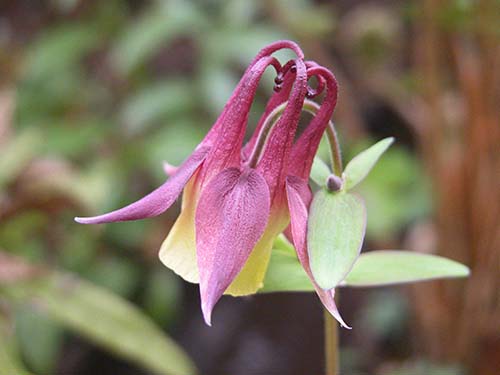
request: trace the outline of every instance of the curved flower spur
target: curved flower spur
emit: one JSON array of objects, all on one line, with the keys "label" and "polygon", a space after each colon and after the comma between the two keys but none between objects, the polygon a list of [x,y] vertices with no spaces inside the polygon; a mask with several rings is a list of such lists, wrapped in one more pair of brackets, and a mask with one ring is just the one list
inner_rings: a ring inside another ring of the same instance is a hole
[{"label": "curved flower spur", "polygon": [[[164,184],[142,199],[123,208],[100,216],[74,219],[81,224],[95,224],[142,219],[159,215],[168,209],[184,190],[182,211],[160,250],[160,258],[163,263],[188,281],[200,283],[201,306],[206,323],[210,325],[212,308],[223,294],[242,295],[255,293],[262,285],[274,240],[288,225],[288,211],[286,202],[285,183],[290,154],[304,100],[308,91],[306,68],[300,48],[293,42],[279,41],[262,49],[249,66],[215,124],[199,145],[183,164],[174,170],[167,167],[173,174]],[[278,81],[286,77],[287,87],[272,96],[257,129],[258,135],[250,143],[251,147],[241,151],[250,108],[260,79],[268,66],[273,66],[278,73]],[[289,91],[286,107],[268,134],[262,135],[260,130],[276,103],[283,103],[284,97]],[[297,58],[282,66],[271,54],[284,47],[296,52]],[[247,159],[244,154],[249,150],[251,157]],[[265,142],[258,141],[265,136]]]}]

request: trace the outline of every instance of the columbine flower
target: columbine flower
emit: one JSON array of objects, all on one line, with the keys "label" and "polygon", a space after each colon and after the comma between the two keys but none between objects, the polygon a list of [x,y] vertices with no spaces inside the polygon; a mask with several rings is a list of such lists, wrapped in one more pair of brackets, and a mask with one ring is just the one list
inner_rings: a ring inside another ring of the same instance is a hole
[{"label": "columbine flower", "polygon": [[[311,270],[308,251],[306,242],[308,213],[312,197],[311,191],[308,185],[308,181],[314,157],[325,129],[329,122],[336,104],[337,96],[337,84],[335,78],[331,72],[313,62],[306,62],[308,79],[315,75],[318,79],[318,86],[315,90],[308,87],[307,97],[311,98],[321,94],[326,86],[327,92],[321,107],[308,100],[308,105],[314,107],[316,112],[313,120],[293,146],[289,160],[286,180],[287,200],[292,223],[286,233],[295,246],[299,260],[313,284],[320,299],[325,307],[339,322],[345,328],[351,328],[342,320],[334,301],[335,289],[324,290],[316,282]],[[294,83],[293,76],[283,76],[290,66],[290,62],[288,66],[284,66],[276,79],[278,91],[270,100],[253,136],[242,150],[243,159],[251,159],[251,151],[255,149],[257,141],[262,141],[261,133],[266,133],[271,128],[273,117],[278,117],[286,104]],[[169,176],[174,172],[176,167],[165,162],[165,171]]]},{"label": "columbine flower", "polygon": [[[141,219],[156,216],[168,209],[183,191],[182,211],[160,250],[160,258],[164,264],[190,282],[199,282],[202,308],[205,321],[210,325],[212,308],[223,294],[242,295],[255,293],[262,286],[274,238],[284,230],[288,223],[288,211],[285,185],[290,154],[307,88],[307,74],[302,52],[296,44],[286,41],[279,41],[263,49],[252,62],[211,130],[184,163],[174,170],[168,163],[164,168],[171,176],[163,185],[137,202],[118,210],[99,216],[88,218],[76,218],[77,223],[94,224]],[[273,95],[257,128],[257,134],[242,151],[242,145],[250,108],[259,82],[266,68],[271,65],[278,71],[278,91],[280,83],[286,77],[286,86]],[[291,48],[299,57],[282,67],[271,54],[281,48]],[[267,133],[262,131],[273,108],[286,100],[287,104],[282,115]]]}]

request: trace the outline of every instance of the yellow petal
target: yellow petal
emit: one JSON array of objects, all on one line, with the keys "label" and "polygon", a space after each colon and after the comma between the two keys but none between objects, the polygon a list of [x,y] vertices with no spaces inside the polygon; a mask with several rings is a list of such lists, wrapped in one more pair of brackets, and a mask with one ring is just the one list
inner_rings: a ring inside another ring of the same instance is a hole
[{"label": "yellow petal", "polygon": [[196,175],[191,178],[185,188],[183,193],[181,213],[160,248],[159,257],[162,263],[188,282],[195,283],[199,283],[199,277],[196,254],[195,235],[194,219],[197,202],[197,190],[195,185]]},{"label": "yellow petal", "polygon": [[270,216],[271,221],[263,235],[253,250],[243,269],[240,272],[228,288],[224,294],[235,296],[240,296],[254,294],[263,286],[263,282],[269,263],[272,247],[275,239],[286,227],[288,223],[287,216],[280,213],[273,212]]},{"label": "yellow petal", "polygon": [[230,285],[224,294],[235,296],[240,296],[254,294],[261,288],[263,287],[263,281],[268,266],[273,242],[275,235],[266,231],[261,239],[254,248],[244,267]]},{"label": "yellow petal", "polygon": [[[159,256],[161,262],[185,280],[192,283],[199,283],[199,275],[197,263],[195,233],[195,214],[199,193],[195,184],[196,176],[193,176],[184,189],[181,213],[161,246]],[[263,235],[252,252],[244,267],[228,288],[224,294],[239,296],[254,294],[263,286],[263,282],[267,269],[274,240],[286,227],[288,223],[288,215],[276,210],[270,216],[270,222]]]}]

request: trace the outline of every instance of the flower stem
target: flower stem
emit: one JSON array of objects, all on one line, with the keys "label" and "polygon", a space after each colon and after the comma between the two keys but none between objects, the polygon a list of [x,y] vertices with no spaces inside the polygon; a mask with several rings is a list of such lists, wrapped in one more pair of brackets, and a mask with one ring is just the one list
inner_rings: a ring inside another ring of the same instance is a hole
[{"label": "flower stem", "polygon": [[338,324],[331,314],[324,308],[324,333],[325,355],[325,361],[326,375],[338,375],[339,373],[338,335]]},{"label": "flower stem", "polygon": [[[332,121],[329,121],[328,125],[326,129],[326,133],[330,148],[330,154],[333,172],[336,176],[341,177],[343,168],[340,147],[335,127]],[[303,109],[308,112],[314,115],[318,112],[319,106],[316,102],[305,99]]]},{"label": "flower stem", "polygon": [[333,171],[336,176],[342,177],[342,170],[343,170],[341,154],[339,143],[336,131],[333,122],[329,120],[328,126],[326,132],[330,147],[330,153]]},{"label": "flower stem", "polygon": [[249,158],[247,163],[251,168],[255,168],[265,148],[268,139],[272,129],[279,119],[285,108],[288,102],[285,102],[275,108],[266,118],[258,136],[256,143]]},{"label": "flower stem", "polygon": [[[247,163],[252,168],[256,166],[265,147],[267,140],[272,129],[283,112],[288,102],[284,102],[272,111],[265,120],[260,132],[256,143]],[[336,176],[341,177],[343,169],[340,147],[335,127],[332,121],[329,121],[325,131],[330,147],[330,154],[333,172]],[[306,99],[303,105],[303,110],[312,114],[316,115],[320,107],[316,102]]]}]

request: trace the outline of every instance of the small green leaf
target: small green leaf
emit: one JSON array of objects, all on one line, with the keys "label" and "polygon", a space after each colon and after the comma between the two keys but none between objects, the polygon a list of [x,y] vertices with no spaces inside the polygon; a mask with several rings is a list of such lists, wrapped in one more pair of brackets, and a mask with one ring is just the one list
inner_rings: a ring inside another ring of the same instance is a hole
[{"label": "small green leaf", "polygon": [[406,283],[442,278],[465,277],[469,275],[469,269],[464,265],[455,261],[439,256],[413,252],[409,251],[402,251],[382,250],[380,251],[374,251],[363,254],[359,257],[352,270],[344,281],[343,285],[356,287],[367,286],[375,286]]},{"label": "small green leaf", "polygon": [[331,289],[337,286],[346,276],[351,269],[359,254],[363,241],[366,225],[366,211],[363,201],[355,195],[343,192],[334,193],[321,190],[316,193],[312,202],[309,215],[307,241],[311,270],[317,284],[324,289]]},{"label": "small green leaf", "polygon": [[366,150],[354,157],[347,165],[343,173],[344,185],[344,189],[348,190],[351,189],[363,180],[368,174],[382,154],[384,153],[393,142],[395,138],[389,137],[391,138],[386,138],[378,142]]},{"label": "small green leaf", "polygon": [[299,262],[297,257],[286,250],[276,249],[272,250],[271,258],[266,275],[263,288],[258,291],[261,293],[279,292],[306,291],[314,291],[314,288],[309,278]]},{"label": "small green leaf", "polygon": [[327,178],[332,174],[329,167],[328,166],[321,158],[315,156],[311,170],[310,177],[318,186],[323,187],[326,183]]},{"label": "small green leaf", "polygon": [[[352,270],[340,285],[342,287],[370,287],[423,281],[443,278],[466,277],[469,273],[469,269],[465,266],[452,260],[438,256],[405,251],[385,250],[383,251],[373,251],[361,255],[356,262]],[[314,288],[306,273],[296,257],[285,251],[278,249],[273,249],[267,273],[264,282],[264,287],[258,291],[262,293],[279,292],[313,292]]]},{"label": "small green leaf", "polygon": [[13,334],[13,325],[7,319],[0,315],[0,374],[30,375],[29,371],[24,366],[21,360],[16,340]]}]

